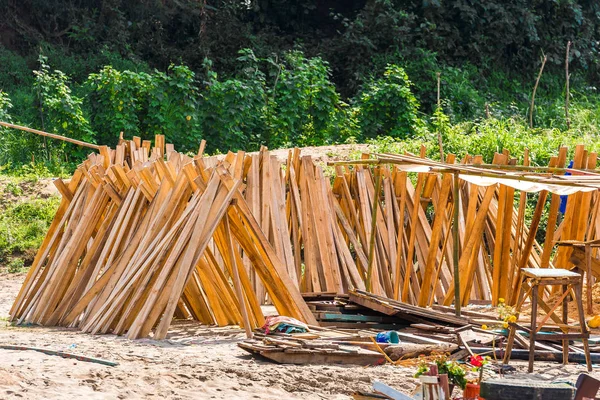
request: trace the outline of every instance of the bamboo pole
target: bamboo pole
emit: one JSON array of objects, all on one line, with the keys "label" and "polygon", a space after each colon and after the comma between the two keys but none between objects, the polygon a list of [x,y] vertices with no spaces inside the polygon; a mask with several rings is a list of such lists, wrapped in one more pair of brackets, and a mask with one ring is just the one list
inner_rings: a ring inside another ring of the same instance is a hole
[{"label": "bamboo pole", "polygon": [[[440,95],[441,77],[441,73],[437,71],[437,110],[439,111],[441,106]],[[444,158],[443,145],[442,134],[438,127],[437,138],[438,136],[438,142],[440,154],[440,161],[443,162]]]},{"label": "bamboo pole", "polygon": [[2,126],[14,129],[20,130],[55,139],[60,140],[81,146],[91,148],[99,151],[102,146],[89,143],[63,136],[42,131],[30,128],[9,123],[0,121],[0,126]]},{"label": "bamboo pole", "polygon": [[536,93],[543,71],[545,64],[547,60],[547,56],[545,55],[544,54],[542,61],[541,67],[534,86],[532,96],[529,115],[529,126],[531,130],[533,127],[533,114],[535,98]]},{"label": "bamboo pole", "polygon": [[569,115],[569,105],[570,87],[569,83],[570,79],[569,70],[569,56],[571,41],[568,41],[566,50],[565,65],[566,86],[565,105],[565,114],[566,120],[567,130],[570,130],[571,121]]},{"label": "bamboo pole", "polygon": [[[600,175],[600,169],[570,168],[559,167],[539,166],[509,165],[485,164],[477,164],[475,163],[470,166],[479,169],[494,169],[500,171],[527,171],[545,173],[549,175],[556,173],[562,175],[567,172],[573,175]],[[391,164],[401,164],[394,160],[392,161],[388,158],[382,155],[382,157],[374,159],[373,158],[361,160],[339,161],[328,161],[327,166],[362,165]],[[430,164],[422,164],[426,166]],[[444,167],[448,167],[447,163]],[[441,163],[436,163],[441,165]]]}]

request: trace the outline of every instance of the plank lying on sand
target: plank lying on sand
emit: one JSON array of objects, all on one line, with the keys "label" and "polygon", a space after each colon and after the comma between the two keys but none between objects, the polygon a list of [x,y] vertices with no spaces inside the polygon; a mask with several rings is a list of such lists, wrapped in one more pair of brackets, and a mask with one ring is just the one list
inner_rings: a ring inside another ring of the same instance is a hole
[{"label": "plank lying on sand", "polygon": [[384,364],[385,358],[381,353],[352,346],[337,345],[337,349],[326,348],[322,349],[314,348],[310,349],[281,345],[266,345],[261,342],[257,343],[251,342],[242,342],[237,345],[252,354],[258,355],[275,362],[282,364],[293,364],[297,365],[312,364],[365,365],[363,366]]}]

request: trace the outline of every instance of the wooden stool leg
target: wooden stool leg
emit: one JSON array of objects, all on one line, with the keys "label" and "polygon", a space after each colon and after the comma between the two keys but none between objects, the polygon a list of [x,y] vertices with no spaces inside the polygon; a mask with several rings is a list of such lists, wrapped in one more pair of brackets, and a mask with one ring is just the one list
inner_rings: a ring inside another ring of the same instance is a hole
[{"label": "wooden stool leg", "polygon": [[[584,310],[582,300],[582,282],[579,282],[575,287],[575,294],[578,311],[579,316],[580,328],[581,333],[588,333],[587,323],[586,325]],[[584,347],[586,362],[588,372],[592,371],[591,357],[590,354],[588,338],[583,338],[582,340]]]},{"label": "wooden stool leg", "polygon": [[509,332],[507,341],[506,350],[504,355],[503,364],[504,364],[508,365],[509,363],[513,345],[516,333],[516,325],[512,323],[509,327]]},{"label": "wooden stool leg", "polygon": [[[506,349],[503,360],[503,364],[509,365],[509,363],[513,345],[516,334],[516,328],[517,328],[516,324],[510,324],[509,328],[509,332],[507,342]],[[525,294],[525,288],[523,284],[525,278],[522,278],[520,284],[519,283],[520,291],[517,300],[516,304],[515,315],[518,317],[520,313],[520,306],[522,301]]]},{"label": "wooden stool leg", "polygon": [[531,327],[530,338],[529,359],[528,373],[533,372],[533,368],[535,351],[535,342],[537,326],[537,317],[538,295],[538,288],[539,290],[538,282],[533,282],[532,292],[531,297],[532,304],[531,313]]},{"label": "wooden stool leg", "polygon": [[[568,325],[568,300],[569,294],[563,299],[562,306],[562,320],[565,325]],[[569,340],[562,340],[563,354],[563,364],[566,365],[568,364],[569,348]],[[561,286],[563,290],[563,294],[570,288],[566,285]],[[568,333],[568,331],[564,333]]]},{"label": "wooden stool leg", "polygon": [[[586,279],[586,300],[587,312],[591,314],[593,313],[592,285],[592,250],[590,245],[585,245],[586,269],[585,273]],[[582,280],[584,274],[582,272]]]}]

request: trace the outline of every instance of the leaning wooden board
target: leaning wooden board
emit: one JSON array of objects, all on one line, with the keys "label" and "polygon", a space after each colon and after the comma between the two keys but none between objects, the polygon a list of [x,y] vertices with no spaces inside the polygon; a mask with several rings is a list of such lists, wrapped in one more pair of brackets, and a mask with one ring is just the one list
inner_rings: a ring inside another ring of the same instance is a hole
[{"label": "leaning wooden board", "polygon": [[422,307],[415,306],[405,303],[378,296],[362,291],[351,290],[349,293],[349,300],[362,306],[376,310],[384,314],[394,316],[411,321],[418,322],[425,320],[447,323],[452,325],[463,326],[471,323],[471,319],[467,317],[457,317],[449,313],[445,313]]}]

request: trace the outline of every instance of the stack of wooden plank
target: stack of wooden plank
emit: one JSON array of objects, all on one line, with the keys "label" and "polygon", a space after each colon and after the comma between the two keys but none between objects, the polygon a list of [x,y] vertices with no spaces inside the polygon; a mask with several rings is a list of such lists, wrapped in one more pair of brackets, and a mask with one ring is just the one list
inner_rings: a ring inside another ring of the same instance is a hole
[{"label": "stack of wooden plank", "polygon": [[301,296],[284,263],[269,242],[249,208],[240,190],[248,159],[243,152],[228,154],[224,161],[212,168],[205,167],[202,156],[191,158],[167,149],[167,161],[163,159],[164,149],[133,141],[123,141],[115,150],[105,149],[98,155],[92,155],[80,166],[68,184],[58,182],[63,198],[54,220],[11,310],[11,319],[20,322],[77,327],[87,332],[98,333],[113,332],[135,338],[146,336],[153,330],[155,338],[164,338],[173,317],[192,318],[207,324],[241,324],[249,329],[263,324],[264,318],[243,264],[242,252],[280,313],[311,323],[316,322]]},{"label": "stack of wooden plank", "polygon": [[[528,224],[527,193],[499,184],[481,186],[458,179],[458,199],[453,199],[453,171],[422,169],[412,173],[395,166],[393,154],[378,158],[375,168],[363,160],[335,166],[332,178],[298,149],[289,150],[287,159],[279,160],[265,148],[256,154],[232,153],[219,157],[203,157],[204,142],[194,158],[177,152],[159,134],[152,143],[136,137],[129,141],[122,138],[114,150],[104,146],[80,165],[69,182],[54,181],[63,198],[53,222],[11,310],[12,321],[75,327],[94,333],[114,332],[134,338],[150,335],[165,337],[172,317],[194,319],[207,324],[242,324],[249,329],[263,324],[261,304],[272,302],[281,314],[315,324],[316,319],[300,293],[351,293],[351,300],[359,304],[366,290],[381,299],[394,299],[393,307],[404,307],[401,313],[424,319],[423,310],[435,303],[447,306],[454,301],[453,251],[458,248],[461,303],[484,301],[496,304],[502,298],[511,303],[522,268],[571,267],[571,248],[561,248],[553,258],[553,243],[558,240],[598,240],[600,231],[598,191],[570,194],[563,219],[559,222],[560,195],[551,194],[546,238],[542,247],[535,239],[549,196],[542,189]],[[597,155],[577,145],[572,173],[584,172],[594,178]],[[465,156],[457,165],[454,155],[448,155],[445,164],[429,162],[435,166],[481,166],[481,157]],[[517,168],[517,160],[504,151],[493,158],[495,167]],[[551,160],[546,176],[567,163],[567,148],[563,148]],[[454,243],[452,232],[454,205],[458,204],[458,243]],[[529,168],[529,155],[523,154],[523,168]]]},{"label": "stack of wooden plank", "polygon": [[319,324],[324,327],[332,327],[344,329],[370,329],[382,331],[391,330],[398,330],[408,326],[407,322],[396,317],[387,315],[371,309],[349,301],[348,296],[337,296],[330,300],[311,300],[305,296],[303,296]]},{"label": "stack of wooden plank", "polygon": [[305,364],[328,364],[351,365],[379,365],[385,363],[385,356],[379,352],[363,348],[359,346],[334,343],[330,340],[313,340],[299,339],[292,337],[281,338],[279,337],[265,337],[261,339],[249,340],[244,342],[238,343],[239,347],[254,355],[258,355],[267,359],[278,363],[304,365]]},{"label": "stack of wooden plank", "polygon": [[[422,160],[435,168],[416,168],[417,172],[407,172],[397,166],[417,157],[399,159],[393,155],[377,155],[377,159],[361,160],[337,165],[333,188],[339,224],[345,228],[345,237],[355,255],[357,267],[368,283],[366,271],[371,267],[371,281],[369,291],[377,295],[424,307],[436,303],[450,305],[454,300],[453,248],[458,247],[461,303],[465,305],[472,301],[481,300],[497,304],[501,298],[513,304],[521,268],[573,267],[568,261],[573,248],[561,248],[553,258],[554,243],[559,240],[595,240],[600,233],[598,190],[569,194],[564,218],[560,221],[559,207],[562,196],[542,190],[532,195],[502,184],[481,186],[459,179],[458,202],[453,197],[453,172],[443,167],[450,165],[470,166],[474,174],[500,176],[493,168],[507,170],[501,174],[527,173],[548,178],[564,174],[587,174],[579,180],[597,183],[600,174],[595,170],[597,155],[580,145],[575,148],[573,168],[565,169],[569,149],[562,147],[546,168],[530,167],[529,153],[525,152],[522,166],[506,151],[496,154],[491,164],[479,169],[483,162],[481,156],[466,156],[456,165],[454,155],[448,155],[445,163],[437,163],[424,159],[425,149],[421,151]],[[452,236],[454,204],[458,204],[459,243],[455,244]],[[535,238],[546,212],[548,221],[546,237],[542,246]],[[528,196],[537,203],[533,210],[528,209]],[[599,257],[595,248],[593,257]]]}]

